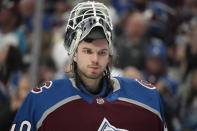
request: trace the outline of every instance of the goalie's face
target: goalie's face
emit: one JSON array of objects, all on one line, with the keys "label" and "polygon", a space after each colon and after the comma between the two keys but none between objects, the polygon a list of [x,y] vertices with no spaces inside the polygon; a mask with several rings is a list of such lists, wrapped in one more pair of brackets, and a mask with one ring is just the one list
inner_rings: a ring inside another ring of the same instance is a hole
[{"label": "goalie's face", "polygon": [[108,65],[110,57],[109,56],[109,47],[108,42],[105,38],[103,39],[98,39],[91,41],[93,42],[88,42],[82,41],[79,45],[76,52],[75,53],[73,59],[77,64],[78,70],[80,77],[88,79],[98,79],[102,77],[103,73],[103,72],[106,68],[107,64]]}]

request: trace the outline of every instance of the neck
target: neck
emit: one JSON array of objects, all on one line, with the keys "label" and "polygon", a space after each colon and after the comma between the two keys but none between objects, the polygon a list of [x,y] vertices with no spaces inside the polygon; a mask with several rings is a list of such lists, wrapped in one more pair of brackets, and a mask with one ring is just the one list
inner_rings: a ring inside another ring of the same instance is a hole
[{"label": "neck", "polygon": [[98,94],[101,90],[100,84],[101,80],[102,77],[101,77],[97,79],[91,79],[86,77],[80,76],[80,77],[82,81],[85,86],[85,87],[89,92],[94,94]]}]

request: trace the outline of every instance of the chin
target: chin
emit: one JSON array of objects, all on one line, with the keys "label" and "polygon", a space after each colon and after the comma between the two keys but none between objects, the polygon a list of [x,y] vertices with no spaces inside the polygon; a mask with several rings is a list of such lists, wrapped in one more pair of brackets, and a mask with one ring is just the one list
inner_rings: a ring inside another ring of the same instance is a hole
[{"label": "chin", "polygon": [[97,73],[96,75],[96,73],[94,74],[92,73],[86,76],[91,79],[97,79],[101,77],[102,75]]},{"label": "chin", "polygon": [[89,76],[88,77],[88,78],[93,79],[97,79],[101,77],[99,74],[99,76],[95,75],[91,75]]}]

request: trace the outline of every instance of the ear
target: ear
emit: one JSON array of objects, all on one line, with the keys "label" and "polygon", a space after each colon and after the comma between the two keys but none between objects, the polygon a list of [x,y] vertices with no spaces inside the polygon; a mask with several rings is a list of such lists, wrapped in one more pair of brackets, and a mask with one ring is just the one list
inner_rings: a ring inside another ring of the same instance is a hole
[{"label": "ear", "polygon": [[73,61],[76,62],[77,62],[77,58],[76,54],[77,56],[76,51],[73,56]]}]

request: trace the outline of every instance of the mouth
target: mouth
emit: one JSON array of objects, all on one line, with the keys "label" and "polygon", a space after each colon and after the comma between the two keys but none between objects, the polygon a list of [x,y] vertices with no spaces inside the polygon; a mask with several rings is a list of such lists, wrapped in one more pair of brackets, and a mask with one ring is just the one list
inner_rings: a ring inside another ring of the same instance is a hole
[{"label": "mouth", "polygon": [[97,70],[101,67],[98,65],[90,65],[87,67],[93,70]]},{"label": "mouth", "polygon": [[94,70],[96,70],[100,68],[97,66],[90,66],[92,67],[88,67]]}]

